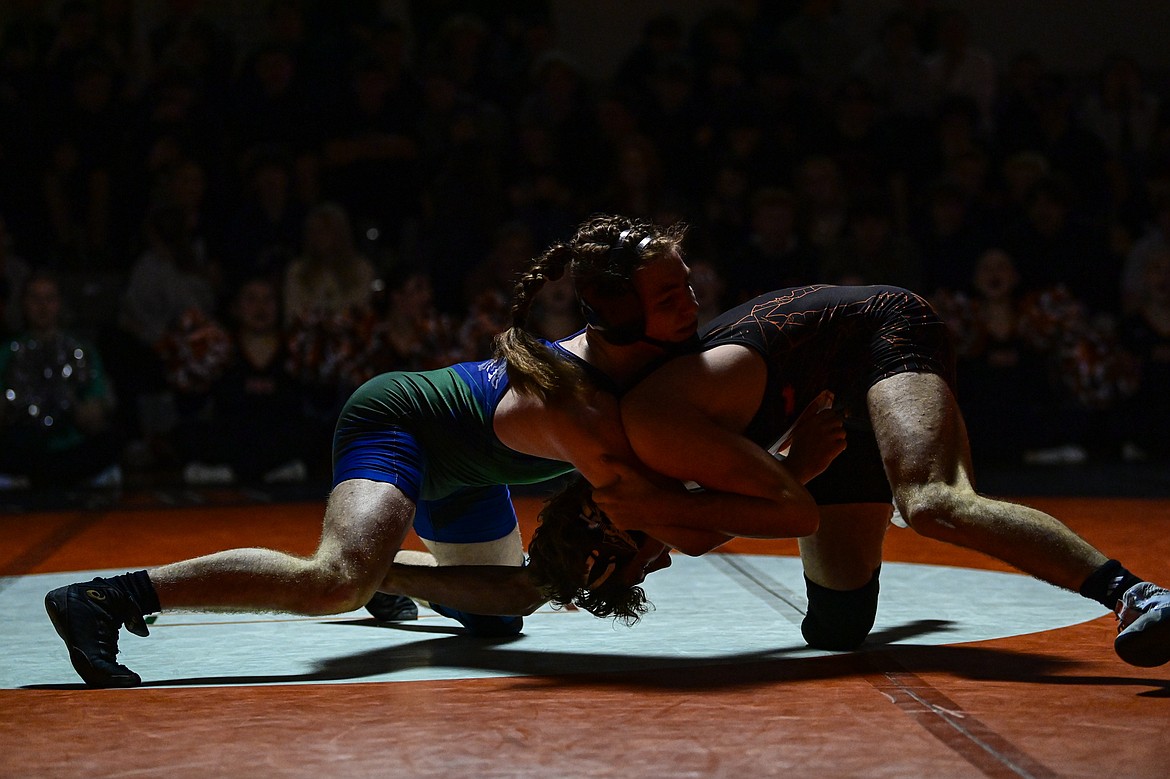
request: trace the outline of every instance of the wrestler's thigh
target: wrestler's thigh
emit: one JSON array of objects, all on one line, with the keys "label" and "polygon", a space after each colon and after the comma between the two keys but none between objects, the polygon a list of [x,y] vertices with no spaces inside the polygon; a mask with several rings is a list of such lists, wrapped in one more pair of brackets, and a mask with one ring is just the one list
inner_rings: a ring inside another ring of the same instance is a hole
[{"label": "wrestler's thigh", "polygon": [[871,420],[887,476],[897,499],[900,488],[942,484],[969,489],[971,482],[970,455],[965,426],[954,395],[941,376],[930,373],[901,373],[879,381],[869,389],[867,399]]},{"label": "wrestler's thigh", "polygon": [[519,528],[516,527],[508,534],[498,539],[481,542],[456,543],[422,539],[424,544],[440,566],[465,565],[489,565],[520,566],[524,564],[524,550]]},{"label": "wrestler's thigh", "polygon": [[413,521],[415,504],[395,485],[363,479],[349,479],[338,484],[331,493],[326,509],[321,538],[316,555],[317,559],[344,567],[350,573],[360,573],[382,576],[389,567]]},{"label": "wrestler's thigh", "polygon": [[892,513],[892,506],[888,503],[838,504],[819,507],[821,520],[817,533],[799,539],[799,548],[805,575],[816,584],[835,590],[852,590],[862,587],[870,581],[874,571],[881,564],[883,539]]}]

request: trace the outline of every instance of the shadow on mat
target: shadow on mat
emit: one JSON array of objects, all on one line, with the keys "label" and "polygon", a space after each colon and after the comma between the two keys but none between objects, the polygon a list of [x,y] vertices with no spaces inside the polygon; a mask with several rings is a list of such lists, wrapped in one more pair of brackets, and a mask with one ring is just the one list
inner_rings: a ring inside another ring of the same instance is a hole
[{"label": "shadow on mat", "polygon": [[[457,637],[462,628],[356,620],[332,624],[389,629],[420,634],[443,635],[358,653],[322,659],[311,672],[297,674],[209,676],[146,681],[144,687],[222,686],[346,682],[389,676],[419,668],[470,669],[517,677],[518,688],[580,685],[664,689],[732,689],[780,682],[915,673],[943,672],[969,679],[1069,685],[1141,685],[1156,688],[1139,694],[1147,697],[1170,697],[1170,680],[1123,676],[1059,675],[1080,663],[1056,656],[981,647],[909,644],[914,638],[953,630],[950,621],[922,620],[874,632],[860,651],[810,657],[795,656],[811,651],[804,644],[764,651],[718,656],[625,656],[594,653],[524,650],[524,635],[505,638]],[[23,689],[84,689],[84,684],[27,686]]]}]

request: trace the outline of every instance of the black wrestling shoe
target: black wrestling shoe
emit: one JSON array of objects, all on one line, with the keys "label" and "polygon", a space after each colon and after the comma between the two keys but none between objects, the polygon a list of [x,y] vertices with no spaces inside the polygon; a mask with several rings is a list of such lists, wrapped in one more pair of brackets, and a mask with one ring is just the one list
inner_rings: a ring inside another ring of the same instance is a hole
[{"label": "black wrestling shoe", "polygon": [[409,621],[418,619],[418,608],[415,602],[407,596],[386,594],[377,591],[364,608],[380,622]]},{"label": "black wrestling shoe", "polygon": [[73,584],[53,590],[46,595],[45,604],[48,615],[56,631],[68,648],[72,665],[87,684],[93,687],[134,687],[142,683],[139,675],[117,662],[119,629],[124,625],[132,633],[144,637],[149,634],[144,619],[132,601],[123,591],[99,577],[90,582]]},{"label": "black wrestling shoe", "polygon": [[430,609],[441,615],[456,620],[465,627],[469,635],[478,638],[501,638],[514,636],[520,634],[523,628],[523,618],[519,616],[501,616],[473,614],[436,604],[430,604]]}]

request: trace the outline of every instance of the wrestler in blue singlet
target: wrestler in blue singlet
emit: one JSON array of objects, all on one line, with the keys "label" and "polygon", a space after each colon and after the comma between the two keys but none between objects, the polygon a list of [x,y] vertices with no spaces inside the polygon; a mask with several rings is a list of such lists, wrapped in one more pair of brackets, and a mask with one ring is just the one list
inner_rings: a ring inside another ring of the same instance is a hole
[{"label": "wrestler in blue singlet", "polygon": [[[356,391],[343,408],[334,435],[334,485],[349,479],[364,479],[393,484],[416,503],[415,531],[424,539],[454,543],[492,541],[509,534],[518,524],[507,485],[538,483],[573,471],[571,464],[518,453],[502,444],[493,430],[494,412],[509,385],[505,364],[495,359],[421,372],[390,372],[373,378]],[[543,342],[563,356],[581,362],[557,343]]]}]

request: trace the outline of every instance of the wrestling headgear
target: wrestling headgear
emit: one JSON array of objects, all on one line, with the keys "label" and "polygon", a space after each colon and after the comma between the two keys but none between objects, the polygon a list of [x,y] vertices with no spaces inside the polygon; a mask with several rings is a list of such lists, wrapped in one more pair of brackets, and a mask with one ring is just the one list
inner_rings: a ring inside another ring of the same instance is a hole
[{"label": "wrestling headgear", "polygon": [[603,270],[575,280],[580,307],[585,321],[602,335],[605,340],[616,345],[628,345],[643,339],[645,332],[645,315],[642,301],[632,281],[635,270],[642,264],[642,255],[655,236],[650,232],[637,241],[632,241],[633,228],[622,231],[609,249],[607,267]]}]

